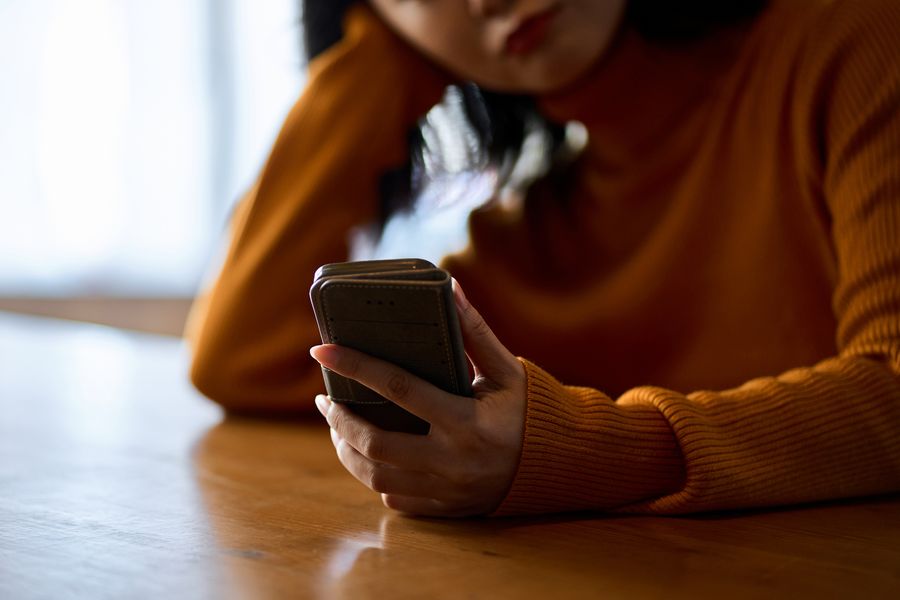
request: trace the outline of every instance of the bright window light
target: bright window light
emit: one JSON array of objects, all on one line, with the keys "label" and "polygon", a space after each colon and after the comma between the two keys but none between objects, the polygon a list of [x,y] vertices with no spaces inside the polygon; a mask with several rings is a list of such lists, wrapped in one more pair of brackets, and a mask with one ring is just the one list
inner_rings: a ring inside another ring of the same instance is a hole
[{"label": "bright window light", "polygon": [[186,295],[194,292],[227,220],[230,205],[252,181],[285,114],[298,95],[303,82],[296,0],[199,0],[32,0],[0,3],[0,180],[4,187],[0,207],[0,294],[107,294]]}]

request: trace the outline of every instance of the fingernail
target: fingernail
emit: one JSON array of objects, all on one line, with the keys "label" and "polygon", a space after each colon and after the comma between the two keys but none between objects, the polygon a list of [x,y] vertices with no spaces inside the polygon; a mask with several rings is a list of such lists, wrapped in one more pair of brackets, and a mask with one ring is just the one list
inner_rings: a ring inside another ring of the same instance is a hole
[{"label": "fingernail", "polygon": [[328,345],[318,345],[310,348],[309,352],[312,358],[313,358],[318,362],[326,366],[330,365],[334,363],[334,350]]},{"label": "fingernail", "polygon": [[327,413],[328,407],[329,402],[326,396],[320,394],[315,397],[315,403],[318,409],[323,416]]},{"label": "fingernail", "polygon": [[455,278],[452,278],[452,285],[454,292],[455,297],[458,307],[464,309],[468,307],[469,305],[461,286]]}]

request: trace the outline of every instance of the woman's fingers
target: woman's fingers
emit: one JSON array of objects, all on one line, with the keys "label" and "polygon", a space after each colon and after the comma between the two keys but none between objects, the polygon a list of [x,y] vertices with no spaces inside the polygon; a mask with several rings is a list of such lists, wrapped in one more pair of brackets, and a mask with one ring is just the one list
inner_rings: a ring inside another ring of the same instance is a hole
[{"label": "woman's fingers", "polygon": [[462,399],[445,392],[427,382],[388,362],[370,356],[352,349],[331,344],[326,344],[310,348],[310,355],[326,368],[359,382],[417,416],[433,424],[454,422],[462,417]]},{"label": "woman's fingers", "polygon": [[527,389],[526,375],[521,363],[499,342],[478,312],[467,302],[459,284],[454,283],[454,291],[467,352],[479,370],[476,399],[453,396],[392,364],[348,348],[329,344],[311,348],[310,354],[326,368],[357,381],[432,424],[431,432],[425,436],[383,431],[342,406],[330,402],[323,396],[317,397],[316,402],[332,429],[332,438],[341,462],[353,476],[370,488],[381,493],[385,505],[396,510],[422,515],[448,517],[490,513],[500,504],[514,475],[521,450]]},{"label": "woman's fingers", "polygon": [[393,467],[385,464],[373,461],[364,456],[338,434],[335,430],[331,429],[331,437],[341,463],[355,478],[372,490],[380,493],[395,494],[417,497],[428,497],[438,492],[442,486],[440,481],[436,476],[426,473]]},{"label": "woman's fingers", "polygon": [[436,468],[434,458],[433,441],[426,436],[386,431],[374,426],[345,407],[333,402],[323,395],[318,395],[315,402],[331,428],[358,452],[370,460],[409,470],[432,470]]},{"label": "woman's fingers", "polygon": [[460,324],[466,351],[475,366],[478,373],[497,383],[503,384],[511,378],[520,375],[522,367],[517,359],[506,348],[494,334],[480,314],[467,300],[459,283],[453,278],[452,285],[457,306]]}]

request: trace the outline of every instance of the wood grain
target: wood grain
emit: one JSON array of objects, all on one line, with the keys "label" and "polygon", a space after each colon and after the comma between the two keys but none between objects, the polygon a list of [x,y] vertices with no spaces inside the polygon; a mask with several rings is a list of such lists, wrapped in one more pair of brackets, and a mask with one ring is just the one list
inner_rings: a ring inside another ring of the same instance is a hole
[{"label": "wood grain", "polygon": [[195,393],[186,382],[186,354],[178,341],[88,325],[0,315],[0,598],[96,598],[100,597],[369,598],[770,598],[892,598],[900,596],[900,498],[881,498],[777,510],[675,518],[570,515],[526,519],[426,520],[394,514],[340,468],[320,419],[296,422],[222,420],[218,410]]}]

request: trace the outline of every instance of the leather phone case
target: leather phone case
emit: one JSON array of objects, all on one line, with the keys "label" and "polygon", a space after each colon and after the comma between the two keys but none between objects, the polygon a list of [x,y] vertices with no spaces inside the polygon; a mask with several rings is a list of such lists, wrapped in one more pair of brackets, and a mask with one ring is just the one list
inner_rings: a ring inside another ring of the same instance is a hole
[{"label": "leather phone case", "polygon": [[[452,394],[467,396],[472,394],[468,363],[463,347],[449,273],[422,259],[394,259],[326,264],[317,270],[309,292],[322,341],[349,347],[390,362]],[[333,401],[343,404],[375,425],[385,430],[424,434],[429,433],[429,424],[361,384],[322,367],[326,391]]]}]

